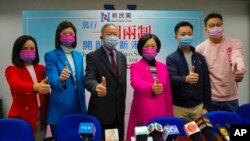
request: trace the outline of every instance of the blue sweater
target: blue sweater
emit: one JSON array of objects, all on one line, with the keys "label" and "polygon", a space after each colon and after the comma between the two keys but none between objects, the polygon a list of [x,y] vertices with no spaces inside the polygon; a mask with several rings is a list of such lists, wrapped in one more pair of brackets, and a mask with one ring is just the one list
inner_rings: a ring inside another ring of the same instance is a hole
[{"label": "blue sweater", "polygon": [[182,50],[178,47],[178,49],[167,57],[166,62],[169,72],[171,83],[172,94],[173,100],[173,104],[178,106],[185,107],[193,107],[198,105],[202,103],[204,104],[204,108],[210,111],[212,107],[211,106],[211,90],[209,74],[206,62],[204,56],[197,52],[195,52],[195,48],[194,47],[190,47],[190,48],[193,53],[191,57],[192,63],[192,64],[195,68],[195,73],[199,73],[199,79],[197,83],[195,84],[190,84],[186,82],[185,81],[186,77],[189,73],[188,65]]}]

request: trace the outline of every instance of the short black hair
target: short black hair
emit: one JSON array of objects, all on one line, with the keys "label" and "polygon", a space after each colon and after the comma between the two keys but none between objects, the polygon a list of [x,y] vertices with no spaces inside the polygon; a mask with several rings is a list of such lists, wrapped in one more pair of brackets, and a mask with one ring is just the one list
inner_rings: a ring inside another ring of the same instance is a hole
[{"label": "short black hair", "polygon": [[207,21],[212,18],[218,18],[222,20],[223,22],[223,18],[221,14],[217,13],[211,13],[207,15],[204,20],[204,25],[206,26],[207,25]]},{"label": "short black hair", "polygon": [[68,28],[72,28],[75,33],[75,41],[72,45],[73,48],[76,48],[77,42],[76,28],[75,27],[70,21],[62,21],[58,26],[56,30],[55,41],[55,48],[61,48],[60,34],[64,29]]},{"label": "short black hair", "polygon": [[39,56],[37,44],[36,39],[29,35],[23,35],[19,37],[18,37],[14,43],[12,53],[12,62],[15,66],[22,67],[24,66],[23,60],[19,57],[21,56],[19,55],[25,43],[29,40],[30,40],[35,44],[36,56],[36,57],[32,62],[33,65],[39,63]]},{"label": "short black hair", "polygon": [[193,31],[193,25],[190,23],[186,21],[182,21],[178,23],[177,23],[174,29],[175,33],[175,35],[176,35],[180,27],[187,26],[189,26]]},{"label": "short black hair", "polygon": [[139,54],[142,56],[142,49],[147,41],[152,38],[155,40],[157,47],[157,52],[159,52],[161,47],[161,43],[158,37],[154,34],[149,33],[147,34],[142,35],[137,44],[137,49]]}]

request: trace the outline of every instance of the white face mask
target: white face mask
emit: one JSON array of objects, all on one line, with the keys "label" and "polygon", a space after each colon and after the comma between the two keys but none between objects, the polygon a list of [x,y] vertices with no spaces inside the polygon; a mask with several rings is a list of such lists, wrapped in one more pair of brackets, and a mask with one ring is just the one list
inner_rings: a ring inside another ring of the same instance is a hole
[{"label": "white face mask", "polygon": [[115,48],[119,41],[118,37],[116,36],[111,35],[107,36],[104,42],[104,46],[109,49],[112,50]]}]

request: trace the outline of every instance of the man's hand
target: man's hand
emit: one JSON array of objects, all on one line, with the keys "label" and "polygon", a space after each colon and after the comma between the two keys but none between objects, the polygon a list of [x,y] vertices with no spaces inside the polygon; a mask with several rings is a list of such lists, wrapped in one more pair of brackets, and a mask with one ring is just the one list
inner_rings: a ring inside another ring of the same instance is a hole
[{"label": "man's hand", "polygon": [[192,66],[192,70],[189,74],[189,75],[186,76],[186,82],[192,84],[196,84],[197,83],[199,78],[199,74],[195,73],[195,68],[196,67]]},{"label": "man's hand", "polygon": [[237,67],[237,63],[234,64],[234,68],[233,72],[235,76],[235,81],[237,82],[241,82],[243,80],[245,72]]},{"label": "man's hand", "polygon": [[106,95],[106,79],[103,75],[102,77],[102,82],[101,83],[97,85],[95,90],[98,96],[102,97]]}]

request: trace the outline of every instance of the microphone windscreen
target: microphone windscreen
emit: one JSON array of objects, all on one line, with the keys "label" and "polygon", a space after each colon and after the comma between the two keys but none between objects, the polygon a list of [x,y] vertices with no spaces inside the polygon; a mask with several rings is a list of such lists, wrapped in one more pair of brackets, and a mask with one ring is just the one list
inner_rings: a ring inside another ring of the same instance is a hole
[{"label": "microphone windscreen", "polygon": [[230,141],[229,133],[226,128],[221,126],[218,124],[216,124],[216,128],[217,128],[219,133],[223,139],[224,140],[226,141]]},{"label": "microphone windscreen", "polygon": [[154,141],[160,141],[162,139],[162,135],[163,131],[162,125],[156,122],[154,122],[148,125],[148,127],[149,136],[151,136],[152,137]]},{"label": "microphone windscreen", "polygon": [[180,134],[178,129],[176,125],[165,125],[163,131],[163,137],[164,141],[169,140],[175,140],[179,134]]},{"label": "microphone windscreen", "polygon": [[148,133],[150,134],[154,132],[164,133],[163,132],[163,128],[161,124],[155,122],[148,125]]},{"label": "microphone windscreen", "polygon": [[217,141],[216,137],[215,136],[212,131],[212,127],[213,127],[209,119],[204,117],[201,117],[195,121],[197,125],[206,139],[208,141]]},{"label": "microphone windscreen", "polygon": [[95,136],[95,133],[96,131],[94,123],[80,123],[79,128],[79,132],[78,133],[83,137],[91,137]]},{"label": "microphone windscreen", "polygon": [[147,141],[148,135],[149,134],[148,131],[148,127],[146,126],[136,126],[134,130],[135,130],[135,133],[136,141]]},{"label": "microphone windscreen", "polygon": [[194,121],[190,121],[192,122],[187,123],[184,125],[184,129],[186,133],[187,136],[193,141],[202,141],[201,134],[200,135],[200,130]]},{"label": "microphone windscreen", "polygon": [[200,130],[194,121],[192,121],[190,122],[185,124],[184,127],[184,131],[185,131],[187,136],[190,136],[196,133],[200,132]]}]

